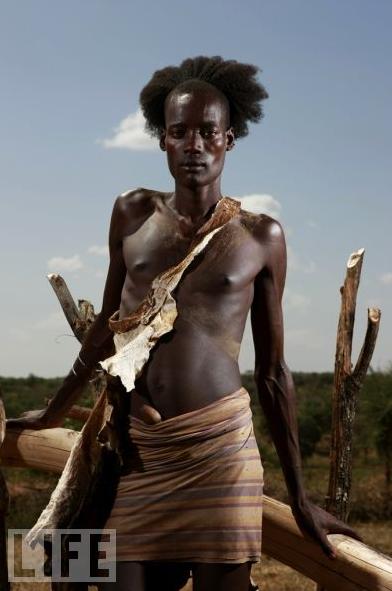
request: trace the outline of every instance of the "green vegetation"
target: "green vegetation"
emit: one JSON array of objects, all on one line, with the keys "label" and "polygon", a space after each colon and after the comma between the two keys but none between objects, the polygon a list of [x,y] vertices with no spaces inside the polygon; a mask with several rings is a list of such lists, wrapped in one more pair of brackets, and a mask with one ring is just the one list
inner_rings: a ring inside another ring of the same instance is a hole
[{"label": "green vegetation", "polygon": [[[50,398],[54,396],[62,382],[62,378],[42,378],[31,374],[24,378],[0,377],[0,391],[2,394],[7,417],[17,417],[27,410],[38,409],[44,408]],[[88,389],[83,394],[77,403],[83,406],[92,407],[93,403],[92,397]],[[81,425],[78,421],[67,419],[63,422],[65,428],[79,429]]]},{"label": "green vegetation", "polygon": [[[392,366],[387,372],[370,371],[360,392],[354,430],[352,487],[350,519],[365,521],[370,520],[383,520],[392,518],[391,481],[392,460]],[[304,476],[306,487],[313,501],[323,506],[328,485],[331,418],[331,394],[333,386],[333,373],[305,373],[299,372],[293,374],[297,394],[298,418],[301,451],[304,464]],[[267,426],[258,401],[252,374],[248,373],[243,376],[243,383],[251,395],[255,430],[265,470],[265,493],[287,503],[287,495],[277,455],[268,432]]]},{"label": "green vegetation", "polygon": [[[369,372],[359,397],[353,445],[353,486],[350,518],[356,520],[383,520],[392,518],[391,484],[392,442],[392,367],[386,372]],[[304,463],[305,484],[313,501],[323,505],[328,483],[329,455],[329,444],[331,417],[330,403],[334,376],[330,373],[294,373],[298,406],[298,419],[301,450]],[[12,503],[9,527],[29,527],[47,501],[56,480],[55,476],[28,470],[9,469],[4,470],[12,495]],[[46,379],[31,375],[26,378],[0,378],[0,388],[3,394],[7,417],[19,416],[23,411],[43,407],[47,399],[53,396],[61,382],[61,378]],[[285,487],[278,461],[257,396],[252,374],[247,372],[243,377],[243,384],[251,394],[255,430],[265,470],[265,493],[287,502]],[[85,406],[91,406],[93,400],[87,391],[79,403]],[[63,425],[70,428],[80,428],[80,423],[67,419]]]}]

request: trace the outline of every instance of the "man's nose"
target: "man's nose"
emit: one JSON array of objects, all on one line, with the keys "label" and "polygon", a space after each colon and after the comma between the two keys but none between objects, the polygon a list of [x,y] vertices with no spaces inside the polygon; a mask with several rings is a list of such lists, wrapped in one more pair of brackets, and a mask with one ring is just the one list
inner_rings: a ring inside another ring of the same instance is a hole
[{"label": "man's nose", "polygon": [[186,135],[186,140],[184,150],[187,153],[193,153],[202,151],[202,139],[200,133],[196,130],[192,130],[194,131],[189,131]]}]

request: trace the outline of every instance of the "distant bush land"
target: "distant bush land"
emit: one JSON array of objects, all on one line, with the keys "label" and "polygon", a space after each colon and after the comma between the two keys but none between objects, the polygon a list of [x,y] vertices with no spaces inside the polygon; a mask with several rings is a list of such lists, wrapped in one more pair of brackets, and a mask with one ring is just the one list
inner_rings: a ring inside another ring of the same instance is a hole
[{"label": "distant bush land", "polygon": [[[355,425],[353,448],[353,493],[351,509],[355,519],[384,519],[392,517],[392,506],[390,498],[392,453],[392,368],[386,372],[370,371],[359,396]],[[333,374],[294,372],[293,376],[297,394],[298,424],[306,484],[315,501],[322,504],[327,489],[331,422],[331,395],[333,384]],[[0,388],[3,396],[7,417],[16,417],[26,410],[44,408],[47,399],[53,396],[61,383],[62,378],[42,378],[32,374],[25,378],[0,377]],[[242,375],[243,384],[251,396],[255,430],[266,474],[266,493],[287,501],[284,484],[280,474],[279,461],[270,437],[265,419],[260,406],[252,373],[248,372]],[[92,406],[92,398],[87,390],[77,404]],[[81,428],[79,423],[66,418],[64,426],[71,428]],[[25,475],[37,480],[36,472],[26,471]]]}]

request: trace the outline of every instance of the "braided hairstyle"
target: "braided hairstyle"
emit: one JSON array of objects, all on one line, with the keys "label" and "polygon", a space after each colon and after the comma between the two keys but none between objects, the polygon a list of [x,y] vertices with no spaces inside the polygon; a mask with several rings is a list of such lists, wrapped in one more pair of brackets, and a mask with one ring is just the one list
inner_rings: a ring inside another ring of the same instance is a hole
[{"label": "braided hairstyle", "polygon": [[237,139],[248,135],[248,122],[259,122],[263,116],[261,101],[269,97],[264,87],[257,81],[256,76],[260,69],[254,65],[241,63],[234,60],[225,60],[219,56],[210,57],[200,56],[194,58],[187,58],[178,66],[169,66],[156,71],[150,80],[140,93],[140,105],[146,121],[146,129],[151,135],[159,137],[165,128],[165,121],[164,110],[166,97],[175,89],[191,90],[199,80],[201,86],[208,84],[213,86],[225,96],[229,104],[230,116],[230,124]]}]

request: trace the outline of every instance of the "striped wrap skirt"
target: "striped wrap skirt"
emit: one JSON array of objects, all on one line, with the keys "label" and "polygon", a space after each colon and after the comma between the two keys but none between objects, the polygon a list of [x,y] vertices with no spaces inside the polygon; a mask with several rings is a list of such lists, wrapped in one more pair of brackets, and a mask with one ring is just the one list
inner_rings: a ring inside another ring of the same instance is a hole
[{"label": "striped wrap skirt", "polygon": [[259,562],[261,553],[263,468],[254,435],[249,393],[243,388],[216,401],[203,408],[170,418],[153,426],[131,416],[130,436],[132,448],[131,469],[126,475],[121,476],[114,505],[105,527],[116,529],[117,561],[163,561],[201,563],[230,563]]}]

